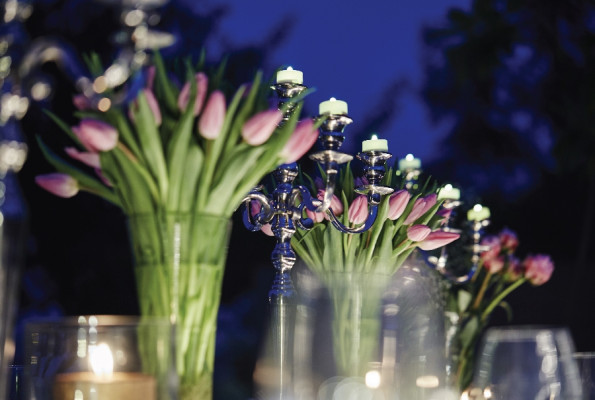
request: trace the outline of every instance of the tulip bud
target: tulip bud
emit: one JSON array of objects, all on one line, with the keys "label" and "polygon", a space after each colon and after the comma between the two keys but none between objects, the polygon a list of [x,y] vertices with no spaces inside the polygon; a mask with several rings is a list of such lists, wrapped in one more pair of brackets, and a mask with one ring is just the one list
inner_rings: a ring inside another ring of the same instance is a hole
[{"label": "tulip bud", "polygon": [[[252,217],[254,217],[258,214],[260,213],[262,206],[260,202],[255,200],[252,200],[250,206],[250,212]],[[274,236],[274,232],[273,234],[272,229],[270,222],[266,224],[261,226],[261,231],[268,236]]]},{"label": "tulip bud", "polygon": [[144,89],[143,92],[148,103],[149,107],[153,114],[156,126],[160,126],[162,122],[162,118],[158,102],[151,89]]},{"label": "tulip bud", "polygon": [[259,113],[250,118],[244,125],[242,128],[242,136],[247,143],[253,146],[259,146],[266,142],[270,137],[282,119],[283,115],[279,110],[268,110]]},{"label": "tulip bud", "polygon": [[366,186],[370,184],[369,183],[366,177],[362,176],[363,177],[356,177],[354,180],[354,187]]},{"label": "tulip bud", "polygon": [[211,94],[200,119],[198,123],[198,128],[200,135],[207,139],[214,140],[219,136],[225,119],[226,107],[225,96],[221,91],[217,90],[212,93]]},{"label": "tulip bud", "polygon": [[149,66],[146,70],[146,88],[153,90],[153,88],[156,72],[156,67],[154,66]]},{"label": "tulip bud", "polygon": [[489,250],[485,251],[480,254],[481,259],[485,261],[490,260],[496,258],[500,254],[501,248],[500,241],[498,237],[494,236],[487,236],[481,241],[480,245],[483,246],[489,247]]},{"label": "tulip bud", "polygon": [[319,223],[325,220],[325,214],[323,213],[319,213],[313,212],[307,209],[306,208],[306,213],[308,218],[309,218],[315,223]]},{"label": "tulip bud", "polygon": [[423,209],[421,215],[423,215],[427,212],[436,204],[437,200],[437,195],[435,194],[431,194],[425,197],[424,198],[425,204]]},{"label": "tulip bud", "polygon": [[96,174],[105,185],[109,187],[113,187],[112,183],[107,179],[100,168],[96,168],[95,171]]},{"label": "tulip bud", "polygon": [[299,122],[292,135],[278,156],[286,163],[290,163],[295,162],[308,152],[317,140],[318,136],[317,130],[315,129],[313,120],[309,119]]},{"label": "tulip bud", "polygon": [[268,224],[262,225],[260,230],[266,235],[269,236],[274,236],[274,234],[272,230],[272,227],[270,223],[266,223]]},{"label": "tulip bud", "polygon": [[497,273],[503,269],[505,261],[503,256],[499,256],[485,261],[483,265],[489,272],[489,273],[493,274]]},{"label": "tulip bud", "polygon": [[325,182],[320,177],[316,177],[314,181],[315,188],[318,190],[324,190],[326,186]]},{"label": "tulip bud", "polygon": [[441,225],[445,224],[451,216],[453,210],[451,209],[442,209],[437,212],[436,215],[437,215],[444,218],[443,219],[441,222]]},{"label": "tulip bud", "polygon": [[519,241],[516,233],[506,228],[505,228],[498,235],[500,242],[502,248],[506,253],[511,254],[515,252],[519,244]]},{"label": "tulip bud", "polygon": [[363,195],[358,195],[349,207],[348,214],[348,218],[351,223],[357,225],[364,223],[367,219],[369,214],[368,207],[367,197]]},{"label": "tulip bud", "polygon": [[413,225],[407,229],[407,235],[408,239],[414,242],[418,242],[422,241],[427,238],[427,236],[431,233],[431,229],[428,227],[424,225]]},{"label": "tulip bud", "polygon": [[79,189],[77,180],[69,175],[61,173],[50,173],[36,176],[35,181],[39,186],[51,193],[59,197],[68,198],[72,197],[78,193]]},{"label": "tulip bud", "polygon": [[402,215],[405,210],[410,199],[410,195],[407,190],[403,189],[394,193],[390,196],[389,203],[388,218],[391,220],[396,220]]},{"label": "tulip bud", "polygon": [[413,223],[414,222],[420,217],[423,215],[423,211],[425,207],[425,200],[422,198],[418,198],[415,202],[412,210],[405,220],[403,225],[408,225]]},{"label": "tulip bud", "polygon": [[83,111],[84,110],[88,110],[92,108],[92,105],[90,100],[83,94],[79,94],[74,96],[73,97],[73,103],[76,109]]},{"label": "tulip bud", "polygon": [[519,259],[512,256],[508,256],[508,266],[507,270],[505,274],[505,280],[509,282],[514,282],[521,278],[524,274],[524,268]]},{"label": "tulip bud", "polygon": [[434,231],[429,234],[425,239],[417,244],[420,249],[428,251],[429,250],[433,250],[446,245],[458,239],[460,236],[459,234],[451,232],[438,231]]},{"label": "tulip bud", "polygon": [[78,127],[73,127],[72,130],[82,144],[89,152],[94,153],[109,151],[116,147],[118,140],[118,133],[116,129],[107,123],[101,121],[88,118],[84,118],[80,123]]},{"label": "tulip bud", "polygon": [[529,256],[524,260],[523,265],[525,269],[525,278],[529,280],[533,285],[537,286],[541,285],[545,283],[550,279],[554,269],[554,264],[548,255],[537,255],[535,256]]},{"label": "tulip bud", "polygon": [[[197,86],[197,90],[193,113],[195,117],[200,114],[208,88],[208,77],[202,72],[195,75]],[[179,109],[183,112],[186,110],[189,100],[191,86],[191,82],[186,82],[181,91],[178,98],[178,105]]]},{"label": "tulip bud", "polygon": [[[333,195],[331,199],[331,203],[330,207],[332,210],[335,216],[338,216],[342,214],[344,210],[343,205],[340,199],[335,195]],[[318,200],[324,201],[325,191],[323,190],[319,190],[317,196]],[[323,213],[324,216],[327,220],[328,218],[325,213]]]},{"label": "tulip bud", "polygon": [[72,147],[66,147],[64,150],[70,157],[81,162],[86,165],[95,168],[100,168],[100,158],[98,153],[84,152],[79,152],[76,148]]}]

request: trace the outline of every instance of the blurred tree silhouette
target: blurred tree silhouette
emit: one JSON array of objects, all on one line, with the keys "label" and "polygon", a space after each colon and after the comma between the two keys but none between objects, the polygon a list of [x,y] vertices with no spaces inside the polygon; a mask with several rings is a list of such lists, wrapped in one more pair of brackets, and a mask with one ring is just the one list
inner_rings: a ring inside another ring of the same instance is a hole
[{"label": "blurred tree silhouette", "polygon": [[[520,198],[531,199],[521,208],[525,213],[540,206],[540,214],[532,213],[543,221],[555,214],[552,229],[557,238],[544,238],[546,233],[532,231],[539,239],[559,248],[568,243],[577,256],[566,304],[565,322],[569,323],[578,298],[583,279],[593,274],[586,270],[591,243],[595,204],[595,7],[592,0],[475,0],[469,12],[451,9],[443,26],[424,29],[424,38],[427,48],[425,64],[426,78],[423,93],[435,123],[451,122],[452,132],[444,141],[444,149],[437,174],[441,178],[455,179],[465,186],[474,187],[479,193],[510,202]],[[555,198],[558,208],[546,203]]]}]

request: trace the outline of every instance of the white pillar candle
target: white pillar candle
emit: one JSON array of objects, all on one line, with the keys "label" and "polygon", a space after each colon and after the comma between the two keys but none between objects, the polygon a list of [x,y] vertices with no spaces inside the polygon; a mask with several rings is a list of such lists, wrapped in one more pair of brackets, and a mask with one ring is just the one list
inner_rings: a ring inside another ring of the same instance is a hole
[{"label": "white pillar candle", "polygon": [[440,191],[438,196],[438,200],[446,199],[455,200],[459,200],[460,198],[460,191],[458,188],[454,188],[451,184],[446,184]]},{"label": "white pillar candle", "polygon": [[362,152],[373,151],[380,151],[387,152],[388,150],[388,143],[386,139],[378,139],[377,135],[372,135],[372,136],[371,140],[367,140],[362,142]]},{"label": "white pillar candle", "polygon": [[419,158],[415,158],[412,154],[408,154],[405,158],[399,160],[399,169],[402,170],[413,169],[417,169],[421,168],[421,161]]},{"label": "white pillar candle", "polygon": [[301,71],[295,70],[291,67],[289,67],[285,70],[281,70],[277,72],[276,78],[278,83],[286,83],[303,84],[303,72]]},{"label": "white pillar candle", "polygon": [[470,210],[468,212],[467,216],[469,221],[481,221],[490,218],[491,214],[489,209],[490,208],[486,207],[481,206],[483,205],[477,204]]},{"label": "white pillar candle", "polygon": [[348,107],[345,101],[338,100],[333,97],[329,100],[323,102],[319,104],[319,115],[347,115],[348,111]]}]

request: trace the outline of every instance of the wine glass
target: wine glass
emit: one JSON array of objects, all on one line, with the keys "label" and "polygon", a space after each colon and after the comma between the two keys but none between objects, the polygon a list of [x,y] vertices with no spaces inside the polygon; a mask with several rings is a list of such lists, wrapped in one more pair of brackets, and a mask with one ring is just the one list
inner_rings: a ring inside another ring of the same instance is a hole
[{"label": "wine glass", "polygon": [[575,353],[574,358],[577,363],[579,371],[581,381],[584,400],[595,400],[595,353]]},{"label": "wine glass", "polygon": [[514,327],[510,328],[490,328],[484,336],[474,377],[473,388],[462,395],[467,398],[501,400],[582,400],[582,391],[578,367],[573,358],[574,348],[570,333],[564,328]]}]

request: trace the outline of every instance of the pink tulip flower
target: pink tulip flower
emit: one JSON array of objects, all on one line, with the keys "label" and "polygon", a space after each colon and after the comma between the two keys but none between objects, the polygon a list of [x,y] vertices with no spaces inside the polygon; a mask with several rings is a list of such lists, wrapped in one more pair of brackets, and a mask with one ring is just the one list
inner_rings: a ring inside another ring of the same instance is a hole
[{"label": "pink tulip flower", "polygon": [[420,217],[423,215],[423,211],[425,207],[425,200],[422,198],[418,198],[415,202],[412,210],[405,220],[403,225],[408,225],[413,223],[414,222]]},{"label": "pink tulip flower", "polygon": [[367,197],[363,195],[358,195],[349,207],[348,214],[348,218],[351,223],[357,225],[364,223],[367,219],[369,214],[368,207]]},{"label": "pink tulip flower", "polygon": [[82,144],[89,152],[94,153],[109,151],[116,147],[118,140],[118,131],[110,125],[102,121],[86,118],[82,119],[78,127],[73,127],[72,130]]},{"label": "pink tulip flower", "polygon": [[439,210],[436,214],[441,217],[443,217],[442,222],[441,220],[440,225],[444,225],[449,219],[452,213],[452,209],[441,209],[443,210]]},{"label": "pink tulip flower", "polygon": [[68,198],[72,197],[78,193],[79,189],[77,180],[69,175],[61,173],[51,173],[47,174],[39,175],[35,177],[35,182],[41,187],[51,193],[59,197]]},{"label": "pink tulip flower", "polygon": [[84,152],[79,152],[76,148],[72,147],[67,147],[63,150],[72,158],[79,161],[88,166],[99,169],[100,167],[100,158],[98,153]]},{"label": "pink tulip flower", "polygon": [[253,146],[257,146],[261,145],[267,141],[273,133],[277,126],[281,122],[283,115],[279,110],[269,110],[258,113],[245,122],[241,132],[242,136],[247,143]]},{"label": "pink tulip flower", "polygon": [[[197,85],[197,90],[195,102],[193,112],[194,116],[198,116],[202,108],[207,93],[208,87],[208,77],[203,73],[201,72],[197,74],[196,73],[195,77]],[[178,105],[179,109],[183,112],[186,110],[189,100],[191,86],[191,82],[186,82],[181,91],[178,98]]]},{"label": "pink tulip flower", "polygon": [[156,67],[154,66],[149,66],[147,69],[146,74],[147,72],[146,81],[146,88],[147,88],[152,91],[153,90],[154,82],[156,74]]},{"label": "pink tulip flower", "polygon": [[407,190],[403,189],[396,192],[391,195],[389,201],[388,219],[393,220],[399,219],[405,210],[410,199],[410,194]]},{"label": "pink tulip flower", "polygon": [[91,109],[92,107],[91,101],[83,94],[79,94],[74,96],[73,97],[73,103],[76,109],[82,111]]},{"label": "pink tulip flower", "polygon": [[[142,91],[147,101],[149,107],[153,115],[156,126],[160,126],[162,122],[162,117],[159,106],[158,102],[152,90],[150,89],[143,89]],[[135,115],[133,111],[138,109],[138,104],[136,99],[129,105],[128,113],[129,119],[135,123]]]},{"label": "pink tulip flower", "polygon": [[501,247],[499,238],[495,236],[487,236],[481,241],[480,245],[483,246],[489,247],[489,250],[485,251],[480,254],[481,259],[485,261],[484,262],[495,258],[499,255],[501,251]]},{"label": "pink tulip flower", "polygon": [[451,232],[446,232],[438,230],[430,233],[425,239],[417,244],[420,249],[428,251],[429,250],[433,250],[446,245],[458,239],[460,236],[459,234]]},{"label": "pink tulip flower", "polygon": [[437,200],[437,195],[435,194],[431,194],[425,197],[424,198],[425,204],[422,212],[421,215],[423,215],[427,212],[436,204]]},{"label": "pink tulip flower", "polygon": [[[250,212],[252,217],[254,217],[259,213],[260,213],[262,207],[260,203],[261,202],[255,201],[257,200],[253,200],[251,201],[251,205]],[[274,236],[274,233],[272,232],[272,228],[270,223],[266,223],[268,224],[262,225],[260,230],[265,234],[268,236]]]},{"label": "pink tulip flower", "polygon": [[[343,205],[340,199],[335,195],[332,196],[331,203],[330,208],[331,208],[335,216],[339,216],[343,213],[344,209]],[[318,200],[324,201],[325,191],[323,190],[319,190],[317,196]],[[329,219],[324,212],[323,214],[326,219]]]},{"label": "pink tulip flower", "polygon": [[506,228],[499,233],[500,244],[503,250],[509,254],[511,254],[515,252],[519,244],[518,238],[515,232]]},{"label": "pink tulip flower", "polygon": [[505,260],[503,256],[499,256],[485,261],[483,265],[491,274],[495,274],[502,270],[504,266],[505,262]]},{"label": "pink tulip flower", "polygon": [[319,213],[313,212],[307,209],[306,208],[306,213],[308,218],[313,219],[311,220],[315,223],[319,223],[325,220],[325,214],[323,213]]},{"label": "pink tulip flower", "polygon": [[413,225],[407,229],[407,235],[408,239],[414,242],[418,242],[422,241],[427,238],[430,233],[431,233],[431,229],[427,226],[423,225]]},{"label": "pink tulip flower", "polygon": [[225,119],[226,111],[226,107],[225,96],[221,91],[217,90],[212,93],[211,94],[198,123],[198,128],[200,135],[207,139],[214,140],[219,136]]},{"label": "pink tulip flower", "polygon": [[550,279],[552,274],[554,270],[554,263],[548,255],[536,255],[534,256],[528,256],[523,262],[523,266],[525,269],[525,276],[533,285],[537,286],[541,285],[545,283]]},{"label": "pink tulip flower", "polygon": [[362,176],[363,177],[356,177],[354,180],[354,187],[366,186],[370,184],[369,183],[366,177]]},{"label": "pink tulip flower", "polygon": [[290,138],[278,156],[286,163],[290,163],[295,162],[307,153],[314,144],[318,137],[318,133],[314,126],[313,120],[309,119],[299,122]]},{"label": "pink tulip flower", "polygon": [[505,280],[509,282],[514,282],[521,278],[524,274],[524,268],[519,259],[512,256],[508,256],[508,266],[505,275]]}]

